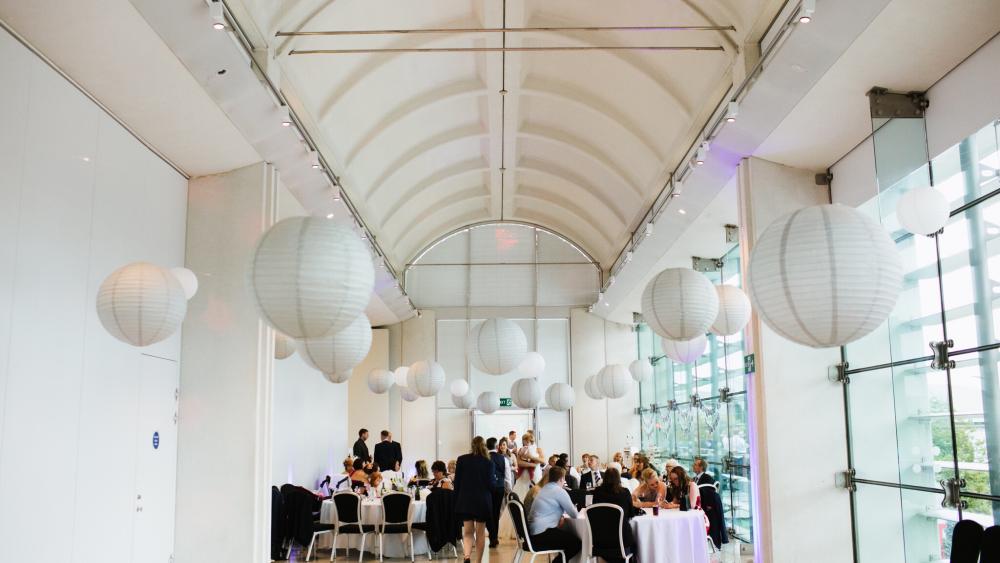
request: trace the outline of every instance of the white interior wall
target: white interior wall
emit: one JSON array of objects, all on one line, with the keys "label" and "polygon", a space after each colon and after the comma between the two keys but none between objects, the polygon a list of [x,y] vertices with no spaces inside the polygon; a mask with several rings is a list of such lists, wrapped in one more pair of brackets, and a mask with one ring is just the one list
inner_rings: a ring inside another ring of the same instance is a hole
[{"label": "white interior wall", "polygon": [[357,431],[361,428],[367,428],[371,434],[367,443],[370,453],[374,452],[374,445],[378,442],[380,430],[389,429],[389,403],[391,391],[383,394],[374,394],[367,385],[367,374],[377,368],[388,369],[389,363],[389,331],[383,328],[373,330],[372,343],[369,353],[359,366],[354,369],[353,374],[347,383],[349,394],[347,409],[346,447],[350,450],[357,439]]},{"label": "white interior wall", "polygon": [[[5,32],[0,31],[0,204],[0,561],[64,559],[71,553],[75,561],[167,560],[172,552],[176,442],[173,422],[181,333],[141,350],[114,339],[100,325],[95,309],[97,289],[107,274],[128,263],[143,260],[170,267],[183,265],[187,182],[80,92]],[[152,432],[160,432],[159,447],[153,449]]]}]

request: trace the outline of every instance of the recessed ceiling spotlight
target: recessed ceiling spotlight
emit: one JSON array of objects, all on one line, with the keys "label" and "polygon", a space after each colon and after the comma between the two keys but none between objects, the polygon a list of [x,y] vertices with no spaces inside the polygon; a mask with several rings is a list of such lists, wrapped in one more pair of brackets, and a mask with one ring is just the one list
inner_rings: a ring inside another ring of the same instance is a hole
[{"label": "recessed ceiling spotlight", "polygon": [[815,0],[802,0],[799,12],[798,22],[804,24],[810,23],[812,20],[812,16],[814,13],[816,4]]},{"label": "recessed ceiling spotlight", "polygon": [[334,214],[332,213],[330,213],[326,215],[327,220],[328,219],[330,219],[334,218]]},{"label": "recessed ceiling spotlight", "polygon": [[678,209],[678,213],[684,215],[686,214],[686,211],[683,209]]},{"label": "recessed ceiling spotlight", "polygon": [[735,101],[731,101],[728,103],[725,121],[729,123],[735,122],[737,117],[739,113],[739,103]]},{"label": "recessed ceiling spotlight", "polygon": [[607,302],[603,303],[605,304],[605,307],[610,307],[610,303]]}]

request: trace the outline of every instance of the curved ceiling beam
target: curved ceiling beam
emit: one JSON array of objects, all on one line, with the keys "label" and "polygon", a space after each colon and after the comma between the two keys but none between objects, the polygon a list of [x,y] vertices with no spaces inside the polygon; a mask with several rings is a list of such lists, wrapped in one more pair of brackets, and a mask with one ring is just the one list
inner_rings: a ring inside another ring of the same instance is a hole
[{"label": "curved ceiling beam", "polygon": [[532,158],[519,161],[514,172],[522,171],[539,174],[557,179],[578,189],[583,197],[588,199],[587,204],[596,206],[609,212],[622,224],[627,224],[624,207],[625,202],[619,199],[615,200],[608,198],[601,190],[569,170],[547,161]]},{"label": "curved ceiling beam", "polygon": [[427,221],[453,206],[479,199],[489,201],[490,197],[489,189],[481,184],[477,184],[449,194],[444,195],[424,206],[425,212],[416,214],[405,226],[395,230],[399,234],[394,236],[398,241],[408,236],[411,231],[418,225]]},{"label": "curved ceiling beam", "polygon": [[393,202],[378,225],[380,229],[391,222],[396,214],[405,207],[411,207],[417,200],[417,196],[423,192],[450,180],[462,177],[468,174],[476,172],[482,173],[490,170],[487,162],[480,158],[464,161],[437,171],[417,182],[404,193],[394,198]]},{"label": "curved ceiling beam", "polygon": [[[486,85],[479,80],[469,80],[460,82],[447,84],[405,100],[395,107],[380,116],[378,122],[368,129],[350,149],[344,161],[344,166],[349,167],[356,157],[376,138],[405,116],[428,107],[450,101],[487,95]],[[322,120],[327,116],[321,116]]]},{"label": "curved ceiling beam", "polygon": [[596,164],[618,180],[641,200],[645,197],[642,190],[633,179],[629,178],[626,172],[620,167],[605,153],[582,139],[574,137],[564,132],[548,128],[543,128],[536,126],[526,126],[515,133],[519,137],[538,140],[564,147],[576,154]]},{"label": "curved ceiling beam", "polygon": [[370,201],[384,186],[387,180],[407,165],[424,154],[440,146],[472,138],[480,138],[485,137],[489,134],[483,130],[479,124],[475,124],[452,129],[437,134],[416,144],[412,148],[384,167],[382,171],[364,196],[366,203]]},{"label": "curved ceiling beam", "polygon": [[569,229],[565,224],[554,217],[544,212],[537,209],[519,208],[516,214],[524,221],[536,223],[544,227],[555,231],[565,233],[567,239],[573,241],[586,250],[589,255],[597,257],[597,262],[604,270],[603,259],[611,252],[610,247],[600,248],[600,252],[595,252],[595,247],[592,240],[582,236],[579,232]]},{"label": "curved ceiling beam", "polygon": [[612,245],[614,235],[607,232],[602,225],[603,221],[572,201],[564,197],[556,191],[539,186],[520,185],[514,195],[515,202],[520,199],[535,202],[540,202],[548,206],[554,206],[579,219],[583,224],[591,227],[607,245]]},{"label": "curved ceiling beam", "polygon": [[[421,233],[411,232],[406,233],[406,238],[401,238],[401,241],[408,241],[412,242],[405,249],[404,256],[413,257],[416,251],[429,245],[430,241],[437,240],[443,233],[455,230],[457,225],[467,225],[473,223],[480,223],[490,219],[488,207],[463,210],[456,210],[455,215],[443,217],[441,221],[435,223],[425,222],[421,226],[425,227],[423,236],[417,236]],[[460,204],[469,202],[456,202]],[[453,203],[448,207],[454,207]]]}]

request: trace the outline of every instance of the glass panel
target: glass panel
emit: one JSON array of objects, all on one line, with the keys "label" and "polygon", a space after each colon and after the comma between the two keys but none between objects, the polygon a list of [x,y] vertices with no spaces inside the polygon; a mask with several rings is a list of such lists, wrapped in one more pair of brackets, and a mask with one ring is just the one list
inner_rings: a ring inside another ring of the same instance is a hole
[{"label": "glass panel", "polygon": [[[998,497],[996,501],[967,498],[968,508],[963,513],[965,517],[974,518],[985,524],[1000,521],[1000,396],[996,393],[1000,383],[998,379],[998,354],[994,349],[974,354],[955,357],[956,368],[952,370],[952,380],[955,415],[955,430],[959,470],[966,483],[965,491]],[[948,466],[947,476],[954,475]]]},{"label": "glass panel", "polygon": [[749,467],[750,461],[748,425],[747,399],[745,393],[732,396],[727,406],[729,415],[729,431],[728,442],[724,445],[732,459],[734,464]]},{"label": "glass panel", "polygon": [[716,460],[721,460],[727,453],[723,443],[723,438],[726,434],[726,403],[720,403],[717,399],[702,400],[698,408],[698,414],[699,418],[698,429],[699,448],[698,455],[707,459]]},{"label": "glass panel", "polygon": [[899,540],[903,538],[902,489],[864,484],[858,484],[854,497],[854,507],[859,558],[861,563],[902,563],[906,561],[903,544]]},{"label": "glass panel", "polygon": [[859,478],[890,482],[899,482],[899,469],[894,390],[892,374],[890,368],[852,375],[848,386],[853,460],[853,464]]},{"label": "glass panel", "polygon": [[751,485],[749,467],[740,466],[733,468],[731,472],[722,474],[721,483],[723,501],[726,508],[727,525],[734,530],[734,535],[743,542],[752,542],[752,506]]},{"label": "glass panel", "polygon": [[951,203],[951,209],[955,209],[977,198],[1000,188],[1000,154],[998,154],[998,129],[995,122],[983,128],[977,133],[933,159],[932,163],[935,185],[945,193]]}]

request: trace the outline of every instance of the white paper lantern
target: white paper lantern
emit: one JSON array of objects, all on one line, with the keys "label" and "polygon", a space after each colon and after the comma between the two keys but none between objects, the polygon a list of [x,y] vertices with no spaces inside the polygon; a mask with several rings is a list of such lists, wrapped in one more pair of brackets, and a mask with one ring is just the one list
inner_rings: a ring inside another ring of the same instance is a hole
[{"label": "white paper lantern", "polygon": [[369,303],[374,283],[374,269],[366,247],[351,229],[328,220],[309,217],[294,217],[280,221],[269,229],[259,240],[248,271],[248,281],[254,301],[263,320],[272,327],[296,339],[319,337],[340,331],[357,318]]},{"label": "white paper lantern", "polygon": [[631,387],[633,382],[630,374],[628,370],[624,365],[618,364],[612,364],[604,367],[597,375],[597,382],[603,395],[609,399],[617,399],[622,398],[627,394]]},{"label": "white paper lantern", "polygon": [[496,411],[500,408],[500,401],[499,396],[496,392],[488,391],[480,394],[476,402],[477,409],[486,414],[490,414]]},{"label": "white paper lantern", "polygon": [[195,273],[189,269],[182,267],[176,267],[169,270],[177,279],[184,291],[186,299],[189,300],[196,294],[199,286],[198,279]]},{"label": "white paper lantern", "polygon": [[275,348],[274,357],[277,359],[286,359],[295,353],[296,349],[295,341],[283,334],[276,331],[274,336],[275,342]]},{"label": "white paper lantern", "polygon": [[537,378],[543,376],[546,365],[545,359],[540,353],[532,351],[527,353],[521,362],[518,370],[525,378]]},{"label": "white paper lantern", "polygon": [[410,402],[414,402],[421,397],[414,391],[406,387],[400,387],[399,390],[401,398],[405,401]]},{"label": "white paper lantern", "polygon": [[376,368],[369,373],[367,382],[370,390],[377,394],[384,394],[394,385],[394,373],[388,370],[380,368]]},{"label": "white paper lantern", "polygon": [[902,285],[902,263],[892,240],[878,223],[856,209],[840,205],[821,205],[801,209],[778,219],[766,229],[754,247],[749,266],[748,279],[753,307],[766,325],[787,339],[816,348],[838,347],[863,337],[879,326],[893,310]]},{"label": "white paper lantern", "polygon": [[517,368],[527,353],[527,342],[523,331],[515,322],[498,317],[486,320],[472,329],[468,347],[469,356],[474,366],[482,372],[495,375],[502,375],[510,372]]},{"label": "white paper lantern", "polygon": [[468,392],[460,395],[452,395],[453,402],[457,408],[465,409],[469,409],[473,407],[475,403],[475,399],[472,394]]},{"label": "white paper lantern", "polygon": [[643,318],[653,331],[662,337],[677,340],[686,340],[705,333],[716,319],[719,304],[715,287],[704,275],[689,268],[669,268],[661,272],[648,283],[642,295],[641,304]]},{"label": "white paper lantern", "polygon": [[516,380],[511,389],[511,397],[514,404],[520,408],[525,409],[532,409],[537,407],[541,401],[542,397],[542,389],[537,379],[528,377]]},{"label": "white paper lantern", "polygon": [[574,390],[569,384],[563,383],[554,383],[547,388],[545,395],[546,403],[553,410],[562,412],[572,409],[575,404],[576,396]]},{"label": "white paper lantern", "polygon": [[363,361],[369,352],[372,340],[372,333],[369,319],[363,314],[357,317],[354,321],[342,330],[323,337],[302,339],[296,341],[297,351],[306,363],[327,375],[344,374],[349,377],[352,370]]},{"label": "white paper lantern", "polygon": [[653,367],[647,359],[637,359],[630,363],[629,370],[633,379],[638,383],[642,383],[650,379],[654,373]]},{"label": "white paper lantern", "polygon": [[414,363],[410,367],[407,374],[407,387],[411,389],[421,396],[426,397],[436,395],[444,386],[446,375],[442,366],[438,362],[422,360]]},{"label": "white paper lantern", "polygon": [[702,356],[706,350],[708,341],[705,335],[700,335],[695,338],[687,341],[675,341],[665,338],[661,340],[661,346],[665,354],[670,358],[676,362],[684,364],[692,363]]},{"label": "white paper lantern", "polygon": [[719,300],[719,309],[716,318],[711,327],[711,332],[717,335],[724,336],[734,335],[742,330],[750,320],[751,312],[751,304],[749,299],[740,288],[728,285],[720,285],[716,287]]},{"label": "white paper lantern", "polygon": [[586,379],[584,387],[585,394],[590,398],[594,400],[601,400],[605,398],[598,382],[597,375],[592,375]]},{"label": "white paper lantern", "polygon": [[408,383],[408,374],[409,366],[398,366],[394,371],[394,381],[395,385],[401,388],[407,387]]},{"label": "white paper lantern", "polygon": [[930,187],[920,187],[909,190],[900,197],[897,203],[896,210],[897,218],[901,226],[909,232],[918,235],[929,235],[938,231],[944,227],[950,217],[948,200],[940,191]]},{"label": "white paper lantern", "polygon": [[450,391],[453,396],[459,396],[466,395],[469,391],[469,385],[467,381],[463,379],[456,379],[451,382],[450,387]]},{"label": "white paper lantern", "polygon": [[330,382],[335,384],[339,384],[347,382],[350,378],[353,372],[349,370],[344,372],[330,373],[322,372],[324,377]]},{"label": "white paper lantern", "polygon": [[147,346],[166,339],[179,329],[187,312],[187,301],[182,287],[175,276],[166,269],[148,262],[136,262],[124,266],[111,273],[102,283],[98,291],[96,305],[99,320],[109,334],[125,343],[140,347]]}]

